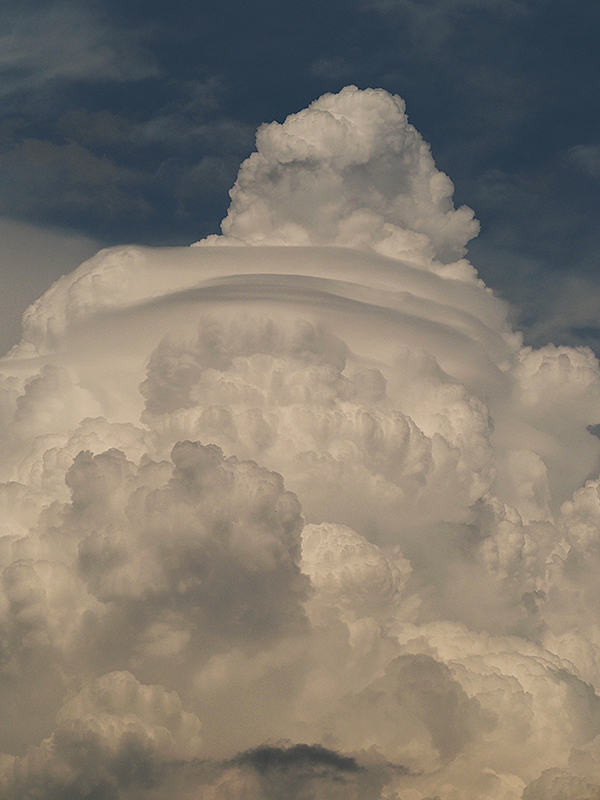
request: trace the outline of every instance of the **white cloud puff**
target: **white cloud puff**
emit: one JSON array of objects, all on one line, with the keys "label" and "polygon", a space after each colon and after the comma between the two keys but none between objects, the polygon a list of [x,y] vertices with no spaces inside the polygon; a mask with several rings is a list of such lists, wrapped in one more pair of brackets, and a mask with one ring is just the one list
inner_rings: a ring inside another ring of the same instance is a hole
[{"label": "white cloud puff", "polygon": [[5,778],[4,796],[11,799],[19,797],[82,798],[93,796],[105,798],[122,796],[121,792],[140,787],[149,790],[162,782],[162,773],[168,763],[196,756],[200,748],[199,721],[195,716],[182,710],[177,694],[166,692],[161,686],[143,686],[129,672],[114,672],[105,675],[85,687],[60,709],[53,734],[38,747],[31,747],[25,757],[14,759]]},{"label": "white cloud puff", "polygon": [[386,553],[351,529],[338,525],[324,523],[320,525],[305,525],[302,535],[302,569],[310,578],[315,589],[317,602],[334,603],[357,617],[376,617],[382,614],[386,617],[397,613],[407,579],[411,572],[410,563],[398,553]]},{"label": "white cloud puff", "polygon": [[325,95],[304,110],[287,118],[283,124],[274,122],[259,128],[256,141],[257,151],[244,162],[231,193],[232,203],[222,226],[225,238],[253,245],[333,245],[373,249],[379,253],[416,262],[433,270],[462,258],[466,243],[478,233],[479,226],[469,208],[455,209],[452,202],[453,184],[445,174],[437,170],[427,144],[407,119],[403,100],[382,90],[360,90],[350,85],[336,95]]},{"label": "white cloud puff", "polygon": [[26,312],[22,342],[0,361],[0,585],[0,797],[98,800],[331,798],[427,800],[576,800],[595,796],[600,770],[600,505],[598,485],[600,441],[587,429],[600,421],[600,367],[590,350],[562,347],[526,348],[507,322],[506,309],[463,258],[465,243],[478,231],[470,210],[453,208],[450,180],[436,169],[427,146],[407,121],[401,100],[384,92],[350,87],[258,132],[257,151],[242,166],[222,234],[191,248],[105,250],[57,283]]},{"label": "white cloud puff", "polygon": [[[231,206],[222,226],[225,240],[256,245],[332,245],[373,249],[377,252],[416,263],[421,267],[473,278],[466,262],[455,265],[454,271],[443,267],[463,257],[466,243],[478,234],[479,226],[466,205],[456,210],[452,203],[453,186],[448,176],[436,169],[429,147],[407,119],[403,99],[378,89],[359,90],[349,85],[338,94],[325,95],[304,110],[287,118],[283,124],[273,122],[258,129],[255,152],[243,163],[231,194]],[[209,238],[206,243],[221,243]]]}]

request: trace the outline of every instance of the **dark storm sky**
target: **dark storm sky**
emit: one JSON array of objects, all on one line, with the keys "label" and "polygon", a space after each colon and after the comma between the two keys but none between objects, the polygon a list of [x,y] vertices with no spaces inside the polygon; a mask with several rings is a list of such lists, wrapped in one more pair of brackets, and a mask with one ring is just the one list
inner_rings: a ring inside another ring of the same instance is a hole
[{"label": "dark storm sky", "polygon": [[[519,307],[519,321],[533,343],[553,338],[572,343],[600,344],[600,277],[597,270],[600,247],[600,6],[593,0],[343,0],[306,0],[302,3],[224,0],[220,2],[113,0],[98,2],[21,2],[4,2],[0,16],[0,214],[6,220],[75,233],[93,240],[89,247],[131,242],[156,245],[187,244],[218,230],[240,162],[252,151],[256,126],[300,110],[322,94],[349,84],[384,88],[405,98],[409,119],[431,145],[436,164],[455,181],[455,205],[469,204],[482,224],[482,233],[470,246],[470,257],[486,282]],[[6,258],[6,244],[2,269],[21,273],[21,281],[41,290],[62,271],[52,258],[23,268],[17,258]]]}]

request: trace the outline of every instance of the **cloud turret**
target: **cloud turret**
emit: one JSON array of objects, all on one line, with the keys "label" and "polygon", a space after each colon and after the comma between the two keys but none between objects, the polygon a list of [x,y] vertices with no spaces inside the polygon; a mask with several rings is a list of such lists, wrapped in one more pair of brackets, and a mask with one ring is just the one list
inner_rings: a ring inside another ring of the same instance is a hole
[{"label": "cloud turret", "polygon": [[282,124],[275,122],[260,126],[256,140],[257,150],[243,164],[231,193],[232,203],[222,227],[225,238],[253,245],[333,245],[372,249],[383,254],[423,264],[432,257],[446,265],[464,256],[466,243],[478,233],[479,227],[471,210],[465,207],[455,209],[452,200],[453,186],[448,176],[436,169],[429,147],[407,119],[403,100],[382,90],[362,90],[349,85],[338,94],[325,95],[300,112],[289,116]]}]

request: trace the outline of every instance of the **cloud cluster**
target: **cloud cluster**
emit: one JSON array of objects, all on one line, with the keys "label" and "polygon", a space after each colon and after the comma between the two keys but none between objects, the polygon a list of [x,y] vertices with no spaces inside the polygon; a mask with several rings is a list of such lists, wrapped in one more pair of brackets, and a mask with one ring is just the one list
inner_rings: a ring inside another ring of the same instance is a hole
[{"label": "cloud cluster", "polygon": [[225,238],[253,245],[294,244],[333,245],[372,249],[387,255],[418,261],[419,265],[435,269],[433,257],[445,264],[457,261],[465,252],[465,244],[477,234],[479,227],[469,208],[455,209],[452,202],[453,185],[448,177],[436,168],[428,146],[407,119],[403,100],[382,90],[360,90],[349,85],[336,95],[325,95],[304,110],[287,118],[283,124],[274,122],[259,128],[256,141],[257,149],[243,164],[231,193],[232,203],[222,226]]},{"label": "cloud cluster", "polygon": [[223,234],[190,249],[121,248],[103,251],[55,284],[25,315],[22,342],[0,362],[1,531],[0,636],[0,798],[18,798],[271,800],[275,798],[377,800],[577,800],[597,794],[600,769],[600,441],[587,428],[600,422],[600,366],[586,348],[527,348],[506,321],[506,308],[477,278],[461,251],[476,229],[470,213],[452,208],[451,187],[406,119],[400,101],[383,92],[349,88],[258,134],[258,152],[242,166]]}]

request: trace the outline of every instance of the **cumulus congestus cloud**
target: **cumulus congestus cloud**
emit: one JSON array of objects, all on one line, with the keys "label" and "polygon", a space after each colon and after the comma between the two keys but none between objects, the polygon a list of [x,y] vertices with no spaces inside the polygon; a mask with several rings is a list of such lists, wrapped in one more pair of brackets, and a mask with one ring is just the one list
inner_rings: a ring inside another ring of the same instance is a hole
[{"label": "cumulus congestus cloud", "polygon": [[256,152],[241,167],[222,232],[189,248],[104,250],[53,285],[24,315],[22,342],[0,362],[1,539],[0,644],[0,794],[1,798],[143,800],[314,798],[484,800],[596,797],[600,770],[600,539],[600,441],[587,430],[600,421],[600,367],[589,349],[554,346],[531,350],[509,326],[504,304],[483,284],[465,257],[465,245],[479,230],[471,210],[453,207],[451,181],[436,169],[428,147],[407,120],[402,101],[384,92],[347,87],[285,120],[259,129]]}]

